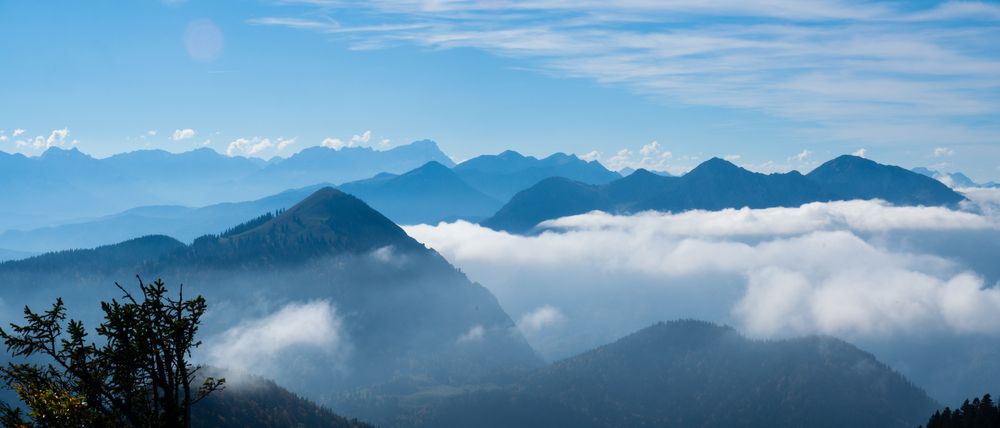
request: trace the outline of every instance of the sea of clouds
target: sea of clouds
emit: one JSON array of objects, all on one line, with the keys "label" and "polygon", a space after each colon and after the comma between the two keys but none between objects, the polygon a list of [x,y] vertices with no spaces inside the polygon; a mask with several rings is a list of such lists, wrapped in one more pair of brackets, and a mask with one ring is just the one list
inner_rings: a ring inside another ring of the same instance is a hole
[{"label": "sea of clouds", "polygon": [[656,321],[683,318],[698,318],[729,324],[756,338],[780,338],[814,334],[826,334],[863,342],[892,338],[934,335],[1000,335],[1000,291],[989,265],[1000,253],[996,245],[983,247],[982,242],[1000,241],[1000,221],[996,209],[999,191],[980,189],[966,193],[972,200],[959,210],[937,207],[897,207],[881,201],[851,201],[807,204],[796,208],[742,209],[672,213],[649,212],[628,216],[594,212],[544,222],[545,232],[531,236],[514,235],[463,222],[408,226],[406,232],[435,250],[494,293],[534,347],[550,359],[568,356],[618,338]]}]

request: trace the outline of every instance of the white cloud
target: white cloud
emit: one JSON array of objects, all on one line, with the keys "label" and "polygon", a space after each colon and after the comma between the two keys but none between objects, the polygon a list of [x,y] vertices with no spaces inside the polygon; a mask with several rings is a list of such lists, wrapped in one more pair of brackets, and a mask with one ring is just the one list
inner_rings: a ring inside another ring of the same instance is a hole
[{"label": "white cloud", "polygon": [[[932,7],[858,1],[826,0],[807,2],[757,0],[573,2],[545,0],[515,4],[484,2],[418,0],[364,4],[321,2],[320,8],[341,8],[338,21],[277,17],[254,19],[253,24],[285,26],[340,37],[357,49],[377,49],[407,44],[442,49],[471,48],[531,62],[534,68],[551,75],[621,85],[642,94],[682,103],[748,110],[805,123],[825,139],[903,143],[939,141],[943,137],[981,144],[996,142],[1000,129],[963,119],[988,119],[1000,111],[995,95],[1000,56],[980,41],[1000,37],[996,22],[1000,7],[986,3],[948,2]],[[364,16],[365,23],[352,27],[352,16]]]},{"label": "white cloud", "polygon": [[533,333],[563,322],[565,318],[564,314],[557,308],[550,305],[544,305],[533,311],[524,314],[516,324],[524,333]]},{"label": "white cloud", "polygon": [[352,145],[363,145],[368,143],[371,139],[372,134],[370,130],[368,130],[359,135],[356,134],[351,137],[350,141]]},{"label": "white cloud", "polygon": [[321,143],[321,147],[333,148],[331,149],[340,150],[348,145],[338,138],[325,138]]},{"label": "white cloud", "polygon": [[[69,134],[69,130],[66,128],[62,128],[64,129],[53,130],[45,141],[45,148],[56,147],[66,147],[68,143],[67,144],[66,140]],[[37,144],[36,147],[40,147]],[[69,143],[71,145],[73,143]]]},{"label": "white cloud", "polygon": [[955,153],[952,149],[944,147],[938,147],[933,150],[933,156],[936,157],[951,156]]},{"label": "white cloud", "polygon": [[329,301],[313,301],[305,303],[292,303],[273,313],[258,319],[247,320],[208,341],[207,356],[209,363],[216,366],[259,373],[274,368],[275,364],[280,364],[282,353],[294,349],[313,349],[332,354],[338,352],[343,345],[342,322],[338,316],[334,307]]},{"label": "white cloud", "polygon": [[[669,161],[673,158],[673,153],[662,149],[662,147],[656,140],[642,146],[638,152],[638,157],[631,149],[621,149],[612,156],[602,161],[610,170],[619,171],[626,168],[641,169],[639,168],[655,171],[666,171],[673,168],[669,165]],[[600,154],[595,151],[584,156],[593,156],[594,159],[598,158]]]},{"label": "white cloud", "polygon": [[[598,160],[601,156],[600,152],[598,151],[594,150],[579,156],[580,159],[590,162],[591,161]],[[1000,167],[997,168],[1000,169]]]},{"label": "white cloud", "polygon": [[[195,137],[197,133],[194,129],[186,128],[184,129],[178,129],[173,132],[171,139],[175,141],[179,141],[189,139]],[[153,133],[149,135],[155,135],[154,131]]]},{"label": "white cloud", "polygon": [[644,145],[640,150],[640,154],[645,157],[648,157],[657,154],[660,150],[660,146],[657,141],[653,141],[648,144]]},{"label": "white cloud", "polygon": [[[16,139],[12,142],[16,145],[16,150],[28,154],[38,153],[53,147],[61,148],[65,149],[77,146],[80,141],[69,138],[70,132],[67,128],[52,130],[47,137],[39,135],[32,138],[26,138]],[[24,129],[15,129],[13,136],[21,136],[25,134]]]},{"label": "white cloud", "polygon": [[278,151],[282,151],[289,146],[295,144],[296,142],[296,138],[285,139],[283,138],[278,138],[277,140],[276,147]]},{"label": "white cloud", "polygon": [[236,156],[240,155],[245,156],[255,156],[263,154],[265,151],[274,147],[274,145],[269,138],[265,138],[257,136],[250,138],[240,138],[233,141],[228,145],[226,152],[228,156]]},{"label": "white cloud", "polygon": [[156,136],[158,131],[156,130],[150,130],[146,132],[146,135],[152,137],[152,136]]},{"label": "white cloud", "polygon": [[557,305],[574,332],[592,331],[601,336],[581,345],[578,337],[567,337],[561,342],[535,344],[544,353],[557,346],[569,353],[619,336],[652,321],[689,316],[733,323],[754,336],[780,337],[808,333],[834,334],[846,337],[874,337],[887,334],[1000,332],[1000,289],[987,287],[983,279],[946,257],[882,245],[875,237],[887,234],[964,233],[996,233],[1000,228],[995,218],[943,208],[895,207],[874,200],[808,204],[800,208],[748,209],[674,214],[654,213],[626,216],[593,213],[549,221],[548,225],[557,228],[532,237],[512,235],[463,222],[406,227],[407,233],[439,252],[496,294],[505,308],[512,312],[532,313],[541,305]]},{"label": "white cloud", "polygon": [[969,200],[961,203],[965,209],[983,214],[995,218],[1000,218],[1000,188],[966,188],[958,190]]},{"label": "white cloud", "polygon": [[849,230],[870,232],[893,230],[977,230],[998,228],[996,219],[969,212],[957,211],[942,207],[919,207],[895,206],[876,200],[867,201],[855,200],[824,203],[809,203],[797,208],[729,209],[714,211],[689,211],[676,214],[645,212],[630,216],[620,216],[597,212],[560,218],[541,223],[543,227],[572,231],[577,230],[584,231],[598,228],[606,230],[620,230],[635,234],[638,229],[646,229],[666,237],[711,237],[796,235],[818,230]]},{"label": "white cloud", "polygon": [[360,134],[352,135],[349,139],[345,140],[339,138],[331,137],[326,138],[321,142],[321,146],[339,150],[346,147],[373,147],[382,150],[389,148],[390,144],[390,139],[382,139],[377,143],[371,144],[373,136],[372,131],[368,130]]},{"label": "white cloud", "polygon": [[852,153],[852,155],[864,158],[866,157],[867,151],[865,148],[862,148]]},{"label": "white cloud", "polygon": [[616,154],[605,160],[605,164],[612,170],[620,170],[630,166],[632,162],[631,160],[633,155],[631,151],[627,149],[620,149]]},{"label": "white cloud", "polygon": [[740,160],[741,159],[741,155],[735,154],[730,154],[732,155],[727,155],[723,156],[723,159],[730,162],[736,162]]},{"label": "white cloud", "polygon": [[4,142],[8,141],[9,137],[6,135],[0,135],[0,142]]},{"label": "white cloud", "polygon": [[788,161],[791,162],[791,161],[802,162],[806,161],[812,154],[812,152],[808,150],[804,150],[799,153],[795,155],[788,158]]},{"label": "white cloud", "polygon": [[475,325],[466,332],[459,336],[456,340],[457,343],[462,343],[481,342],[485,334],[485,328],[481,325]]}]

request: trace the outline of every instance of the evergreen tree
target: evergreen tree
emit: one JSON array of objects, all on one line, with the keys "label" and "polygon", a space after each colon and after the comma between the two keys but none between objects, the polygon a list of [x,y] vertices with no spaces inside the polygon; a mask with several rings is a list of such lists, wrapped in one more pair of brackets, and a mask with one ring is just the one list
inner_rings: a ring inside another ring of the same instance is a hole
[{"label": "evergreen tree", "polygon": [[925,428],[1000,428],[1000,408],[993,401],[991,395],[987,394],[980,399],[975,397],[972,401],[966,400],[958,409],[952,410],[947,407],[942,411],[935,412],[928,420]]},{"label": "evergreen tree", "polygon": [[0,328],[0,334],[9,352],[16,358],[44,357],[50,361],[45,364],[13,362],[0,369],[0,380],[16,392],[28,411],[26,416],[22,410],[5,403],[0,407],[0,422],[7,426],[82,426],[191,427],[191,406],[209,394],[223,388],[225,380],[208,377],[199,385],[193,385],[200,368],[189,364],[190,352],[201,344],[194,338],[207,305],[202,296],[185,300],[182,286],[176,299],[169,297],[167,288],[160,279],[148,285],[139,279],[140,299],[116,283],[124,294],[123,301],[101,302],[105,320],[96,328],[100,345],[88,340],[88,334],[82,322],[66,318],[66,308],[60,297],[49,310],[39,313],[24,307],[25,325],[12,324],[10,332]]}]

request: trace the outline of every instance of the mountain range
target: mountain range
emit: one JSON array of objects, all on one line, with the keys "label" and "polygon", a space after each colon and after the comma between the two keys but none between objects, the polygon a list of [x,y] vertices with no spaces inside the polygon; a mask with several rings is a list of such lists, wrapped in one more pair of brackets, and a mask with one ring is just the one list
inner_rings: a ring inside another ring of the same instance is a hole
[{"label": "mountain range", "polygon": [[912,171],[935,179],[950,187],[958,189],[963,188],[973,188],[977,187],[984,188],[1000,188],[1000,183],[993,182],[979,183],[976,182],[961,172],[954,172],[950,173],[934,170],[924,167],[915,167]]},{"label": "mountain range", "polygon": [[[505,202],[486,193],[499,188],[509,193],[528,187],[547,177],[564,175],[596,183],[619,177],[596,162],[586,162],[572,155],[556,154],[542,160],[508,151],[500,155],[476,157],[453,168],[434,159],[402,173],[381,172],[372,177],[343,184],[339,188],[360,198],[398,224],[434,223],[458,220],[479,221],[493,215]],[[168,235],[185,242],[261,214],[287,208],[328,183],[316,182],[307,186],[244,202],[226,202],[195,208],[182,205],[158,205],[142,206],[94,218],[62,221],[58,224],[35,228],[0,230],[0,248],[10,249],[0,253],[0,260],[18,258],[41,252],[94,247],[122,241],[133,237],[154,234]],[[137,152],[107,159],[118,168],[141,176],[141,172],[127,169],[135,165],[166,165],[171,167],[187,158],[206,159],[203,163],[210,164],[214,152],[208,149],[177,155],[161,152]],[[376,164],[371,158],[382,152],[352,148],[339,151],[317,147],[281,162],[305,163],[310,158],[341,158],[359,152]],[[424,150],[427,157],[433,157],[433,142],[419,142],[394,150]],[[321,174],[323,162],[316,162],[315,171],[301,175],[334,179],[338,177]],[[299,177],[278,182],[296,183],[309,181]],[[226,160],[234,165],[244,165],[245,158]],[[18,203],[15,210],[23,211],[28,203]],[[278,164],[274,161],[265,168],[269,171]],[[216,178],[232,173],[219,171]],[[470,185],[470,180],[483,186]],[[202,185],[190,184],[197,189]]]},{"label": "mountain range", "polygon": [[162,278],[170,284],[185,284],[185,293],[201,293],[211,302],[226,302],[212,311],[212,323],[202,328],[206,337],[223,334],[226,329],[265,316],[289,305],[307,302],[329,302],[339,321],[334,350],[298,349],[295,355],[296,363],[276,366],[281,384],[322,403],[338,391],[414,377],[429,385],[479,381],[497,372],[537,367],[542,363],[489,291],[469,280],[435,252],[407,236],[402,229],[355,197],[324,187],[282,213],[265,215],[220,234],[202,236],[189,245],[165,236],[149,236],[91,250],[64,251],[0,264],[0,281],[5,287],[4,299],[38,307],[47,306],[55,296],[61,296],[71,308],[98,308],[96,300],[115,298],[114,285],[140,274],[148,278]]},{"label": "mountain range", "polygon": [[454,167],[454,171],[461,179],[482,192],[500,201],[505,202],[518,192],[528,188],[549,177],[562,177],[590,184],[604,184],[620,178],[620,174],[608,170],[597,161],[584,161],[573,155],[557,153],[543,159],[539,159],[508,150],[496,155],[482,155],[463,162]]},{"label": "mountain range", "polygon": [[425,140],[383,151],[357,147],[339,149],[317,147],[306,149],[286,159],[278,158],[267,161],[254,158],[224,156],[208,148],[175,154],[159,150],[143,150],[96,159],[75,149],[51,148],[36,158],[0,152],[0,186],[6,190],[0,195],[0,231],[14,229],[27,230],[106,216],[136,207],[156,205],[177,205],[190,207],[261,198],[286,190],[326,183],[341,183],[367,178],[383,172],[403,173],[431,161],[451,166],[452,162],[433,142]]},{"label": "mountain range", "polygon": [[472,392],[451,397],[430,408],[399,418],[398,426],[459,427],[544,427],[555,426],[600,427],[676,426],[693,427],[833,427],[912,428],[938,406],[925,393],[871,355],[835,338],[811,337],[779,341],[749,341],[732,329],[694,320],[656,324],[603,347],[552,364],[532,372],[504,388]]},{"label": "mountain range", "polygon": [[[795,172],[766,175],[747,171],[721,159],[711,159],[679,178],[638,170],[623,179],[594,162],[587,162],[573,156],[557,154],[541,160],[508,151],[498,155],[479,156],[452,168],[433,160],[401,174],[384,173],[338,186],[340,190],[355,195],[398,224],[435,224],[442,221],[465,220],[508,231],[525,232],[544,220],[596,210],[625,213],[647,210],[675,211],[737,207],[797,206],[809,202],[856,198],[881,198],[897,204],[951,205],[963,197],[935,181],[915,173],[850,156],[834,159],[805,176]],[[162,233],[185,242],[266,212],[288,208],[325,184],[316,184],[245,202],[221,203],[198,208],[174,205],[144,206],[93,219],[28,230],[0,230],[0,260],[19,258],[42,252],[101,246],[139,236]],[[533,183],[506,205],[486,192],[514,188],[525,183]],[[565,176],[590,180],[577,181]]]},{"label": "mountain range", "polygon": [[485,194],[465,181],[453,170],[435,161],[432,161],[418,168],[400,175],[384,173],[369,179],[343,184],[339,189],[360,198],[399,224],[435,224],[441,221],[452,221],[460,219],[477,221],[488,217],[503,205],[501,201]]},{"label": "mountain range", "polygon": [[[19,253],[11,253],[9,259],[26,257],[36,253],[75,249],[93,248],[124,241],[136,237],[151,235],[165,235],[184,242],[191,242],[197,237],[216,232],[266,213],[289,208],[325,185],[317,185],[304,188],[285,191],[274,195],[252,201],[216,204],[198,208],[191,208],[183,206],[148,206],[133,208],[119,213],[90,220],[28,230],[9,230],[0,232],[0,248],[17,248]],[[3,255],[0,251],[0,260],[4,260]]]},{"label": "mountain range", "polygon": [[681,177],[666,177],[641,169],[624,178],[602,185],[594,185],[558,177],[547,179],[519,193],[492,217],[482,222],[484,226],[499,230],[521,233],[530,231],[545,220],[597,210],[623,214],[651,210],[677,212],[696,209],[709,210],[746,207],[757,208],[798,206],[805,203],[849,199],[881,199],[897,205],[938,205],[953,206],[964,200],[963,196],[934,179],[894,166],[880,164],[860,157],[845,155],[826,162],[805,176],[798,172],[767,174],[751,172],[719,158],[712,158]]},{"label": "mountain range", "polygon": [[[775,342],[748,341],[730,329],[693,321],[659,324],[601,348],[545,366],[489,291],[468,278],[359,198],[324,186],[287,209],[265,214],[216,234],[201,236],[188,245],[168,236],[148,236],[94,249],[56,252],[0,265],[0,281],[5,287],[4,299],[42,308],[60,295],[75,315],[117,294],[112,284],[138,274],[185,285],[185,293],[203,293],[212,308],[202,332],[208,345],[256,325],[254,321],[299,302],[329,303],[337,317],[337,349],[314,349],[302,344],[291,353],[278,353],[267,371],[280,385],[343,414],[391,426],[654,426],[669,424],[689,426],[825,426],[811,422],[827,421],[838,426],[912,426],[937,406],[928,396],[865,352],[832,338],[809,338]],[[299,416],[284,421],[345,421],[278,392],[267,393],[279,398],[243,397],[251,403],[222,401],[215,413],[242,420],[232,407],[270,415],[271,400],[289,402]],[[80,316],[86,321],[100,316],[96,311]],[[449,170],[442,165],[430,165],[430,172]],[[311,324],[298,328],[321,328]]]}]

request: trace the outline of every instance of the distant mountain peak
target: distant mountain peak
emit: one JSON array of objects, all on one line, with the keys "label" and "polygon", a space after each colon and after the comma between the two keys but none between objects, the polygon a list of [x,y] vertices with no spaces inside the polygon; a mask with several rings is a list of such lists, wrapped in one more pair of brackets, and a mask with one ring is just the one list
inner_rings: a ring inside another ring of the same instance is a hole
[{"label": "distant mountain peak", "polygon": [[436,141],[429,139],[424,139],[420,140],[414,141],[410,143],[410,146],[420,148],[432,148],[438,150],[440,149]]},{"label": "distant mountain peak", "polygon": [[450,168],[437,161],[432,160],[427,162],[419,167],[407,173],[407,174],[419,171],[433,171],[450,172]]},{"label": "distant mountain peak", "polygon": [[499,158],[507,160],[514,159],[524,159],[525,156],[516,151],[512,150],[506,150],[495,156]]},{"label": "distant mountain peak", "polygon": [[656,174],[644,168],[638,168],[640,169],[636,169],[626,176],[630,177],[633,176],[639,177],[650,176],[656,176],[659,174]]},{"label": "distant mountain peak", "polygon": [[359,199],[331,187],[325,187],[318,190],[297,204],[272,219],[238,234],[220,239],[220,244],[231,243],[242,251],[261,252],[293,260],[302,260],[307,256],[343,252],[360,253],[392,245],[400,250],[423,248],[394,223]]},{"label": "distant mountain peak", "polygon": [[564,162],[569,161],[579,161],[580,159],[574,154],[568,154],[561,152],[557,152],[552,154],[543,160],[556,161],[560,161]]},{"label": "distant mountain peak", "polygon": [[721,174],[750,173],[750,172],[726,160],[716,157],[714,157],[702,163],[688,173],[687,175],[694,177],[702,175],[710,175],[717,176]]},{"label": "distant mountain peak", "polygon": [[876,168],[883,166],[877,162],[869,159],[853,155],[845,154],[826,162],[816,169],[827,169],[838,170],[869,169]]},{"label": "distant mountain peak", "polygon": [[38,158],[42,160],[63,159],[93,159],[90,155],[85,154],[75,147],[65,149],[57,147],[50,147],[42,153]]}]

